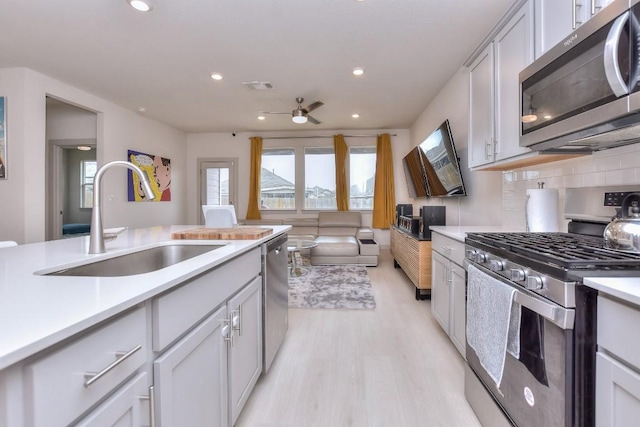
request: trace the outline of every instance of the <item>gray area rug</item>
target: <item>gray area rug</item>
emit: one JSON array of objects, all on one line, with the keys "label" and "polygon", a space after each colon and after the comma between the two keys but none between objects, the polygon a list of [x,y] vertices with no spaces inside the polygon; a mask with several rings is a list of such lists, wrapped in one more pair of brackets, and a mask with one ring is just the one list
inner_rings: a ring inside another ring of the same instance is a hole
[{"label": "gray area rug", "polygon": [[307,262],[303,262],[304,267],[309,271],[301,277],[289,277],[289,308],[336,309],[374,309],[376,305],[370,280],[365,266],[353,265],[311,266]]}]

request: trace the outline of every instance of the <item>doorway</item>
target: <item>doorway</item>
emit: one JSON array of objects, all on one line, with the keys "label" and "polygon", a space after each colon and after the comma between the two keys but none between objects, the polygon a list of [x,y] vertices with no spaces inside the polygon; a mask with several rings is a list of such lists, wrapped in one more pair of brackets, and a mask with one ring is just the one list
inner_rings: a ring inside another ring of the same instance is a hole
[{"label": "doorway", "polygon": [[237,159],[199,159],[199,181],[200,193],[199,203],[197,209],[198,213],[198,224],[204,224],[204,217],[202,212],[201,205],[233,205],[236,210],[236,216],[238,216],[236,204],[237,196]]},{"label": "doorway", "polygon": [[46,107],[46,189],[46,212],[45,235],[46,241],[88,234],[93,200],[93,176],[97,168],[97,114],[93,112],[47,96]]}]

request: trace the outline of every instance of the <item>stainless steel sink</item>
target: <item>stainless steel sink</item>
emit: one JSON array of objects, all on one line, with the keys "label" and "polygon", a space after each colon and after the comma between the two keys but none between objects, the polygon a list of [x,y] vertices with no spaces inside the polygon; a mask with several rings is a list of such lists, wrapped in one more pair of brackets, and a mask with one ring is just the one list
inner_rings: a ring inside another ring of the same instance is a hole
[{"label": "stainless steel sink", "polygon": [[127,276],[147,273],[159,270],[225,246],[226,245],[194,245],[172,244],[170,245],[160,246],[116,257],[90,263],[57,271],[45,275],[70,276],[109,277]]}]

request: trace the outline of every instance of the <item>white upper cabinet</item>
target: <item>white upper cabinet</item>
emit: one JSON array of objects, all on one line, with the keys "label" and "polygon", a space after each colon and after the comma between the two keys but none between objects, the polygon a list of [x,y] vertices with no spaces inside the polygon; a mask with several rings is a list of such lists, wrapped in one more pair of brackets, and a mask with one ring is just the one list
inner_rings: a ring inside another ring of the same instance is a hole
[{"label": "white upper cabinet", "polygon": [[535,0],[534,8],[535,10],[535,57],[537,58],[554,46],[610,3],[614,0]]},{"label": "white upper cabinet", "polygon": [[530,152],[529,148],[522,148],[519,144],[519,72],[533,61],[532,25],[532,4],[527,0],[511,16],[470,66],[469,168],[476,168]]}]

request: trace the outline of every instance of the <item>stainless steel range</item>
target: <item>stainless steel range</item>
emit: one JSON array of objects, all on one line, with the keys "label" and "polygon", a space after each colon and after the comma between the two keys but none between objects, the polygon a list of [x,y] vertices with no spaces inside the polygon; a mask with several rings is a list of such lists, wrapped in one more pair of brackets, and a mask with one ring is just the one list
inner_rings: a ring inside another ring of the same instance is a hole
[{"label": "stainless steel range", "polygon": [[[500,425],[487,415],[486,402],[478,397],[478,388],[473,386],[473,380],[479,381],[495,400],[510,423],[519,427],[556,426],[595,426],[596,291],[583,285],[583,277],[604,276],[640,276],[640,255],[607,249],[601,236],[607,222],[581,221],[569,222],[569,233],[468,233],[466,240],[466,261],[468,284],[467,317],[467,359],[471,381],[465,381],[465,395],[484,425]],[[500,332],[508,335],[507,340],[494,343],[489,339],[490,350],[470,344],[471,323],[498,316],[496,305],[473,302],[472,289],[479,289],[483,292],[495,292],[500,287],[512,297],[512,312],[508,315],[511,329]],[[497,348],[498,359],[490,353]],[[518,351],[509,351],[514,346]]]}]

